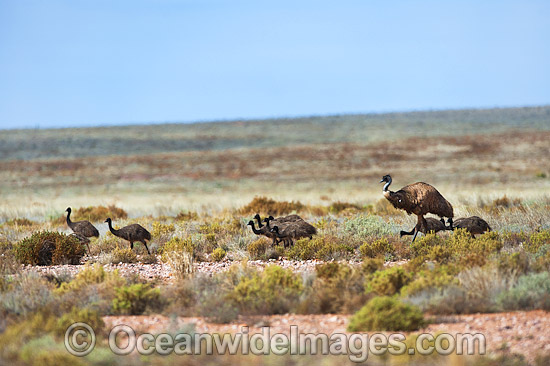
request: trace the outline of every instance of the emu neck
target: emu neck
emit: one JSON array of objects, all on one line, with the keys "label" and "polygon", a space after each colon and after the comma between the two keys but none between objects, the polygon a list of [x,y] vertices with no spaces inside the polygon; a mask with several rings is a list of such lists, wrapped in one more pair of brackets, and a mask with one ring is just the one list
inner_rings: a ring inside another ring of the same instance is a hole
[{"label": "emu neck", "polygon": [[253,233],[257,235],[261,234],[261,232],[255,228],[255,225],[253,221],[251,225],[252,231],[255,232]]},{"label": "emu neck", "polygon": [[112,223],[109,221],[108,223],[109,229],[114,235],[118,236],[119,230],[117,230],[112,227]]},{"label": "emu neck", "polygon": [[71,211],[70,213],[70,210],[67,214],[67,216],[66,221],[69,226],[70,226],[70,225],[72,222],[70,218]]},{"label": "emu neck", "polygon": [[259,228],[261,229],[263,225],[261,221],[260,217],[257,216],[256,219],[258,223],[258,228]]},{"label": "emu neck", "polygon": [[389,187],[392,182],[391,178],[384,186],[383,188],[383,192],[387,192]]}]

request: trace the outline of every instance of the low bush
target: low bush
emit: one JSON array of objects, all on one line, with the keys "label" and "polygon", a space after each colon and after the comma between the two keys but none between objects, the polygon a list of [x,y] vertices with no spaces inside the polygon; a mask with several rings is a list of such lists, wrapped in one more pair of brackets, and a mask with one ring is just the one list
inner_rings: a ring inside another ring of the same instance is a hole
[{"label": "low bush", "polygon": [[100,315],[97,311],[86,308],[81,309],[73,307],[70,312],[64,314],[58,319],[54,330],[56,334],[60,337],[64,336],[65,332],[66,332],[68,327],[73,324],[79,322],[85,323],[92,327],[92,328],[97,335],[103,330],[105,325]]},{"label": "low bush", "polygon": [[347,330],[351,332],[380,331],[415,331],[425,326],[427,322],[424,319],[422,312],[415,306],[404,303],[393,297],[382,296],[373,298],[369,302],[350,318]]},{"label": "low bush", "polygon": [[458,284],[458,280],[456,277],[459,271],[456,266],[429,263],[425,263],[414,272],[414,279],[407,284],[402,288],[401,293],[404,296],[411,296],[427,290],[440,290],[451,284]]},{"label": "low bush", "polygon": [[137,261],[137,255],[134,250],[131,249],[127,247],[123,248],[119,248],[117,247],[111,254],[111,263],[115,264],[122,263],[136,263]]},{"label": "low bush", "polygon": [[417,239],[411,243],[410,247],[411,253],[414,257],[418,257],[427,256],[431,253],[434,247],[443,247],[446,245],[444,239],[434,233],[429,233]]},{"label": "low bush", "polygon": [[224,259],[226,255],[226,251],[222,248],[217,248],[212,252],[211,257],[212,261],[218,262],[223,260]]},{"label": "low bush", "polygon": [[156,221],[154,221],[152,225],[151,235],[160,245],[164,244],[168,240],[169,240],[175,231],[175,225],[171,223],[167,224]]},{"label": "low bush", "polygon": [[528,272],[530,268],[530,260],[528,255],[525,252],[521,251],[520,252],[510,253],[501,253],[498,259],[497,264],[500,271],[512,275],[522,275]]},{"label": "low bush", "polygon": [[116,289],[116,296],[113,300],[112,305],[113,312],[117,314],[134,315],[138,315],[143,314],[148,307],[154,309],[159,307],[160,294],[160,290],[152,288],[149,284],[144,284],[138,283],[127,286],[120,287]]},{"label": "low bush", "polygon": [[528,242],[525,243],[524,247],[526,251],[533,254],[538,252],[542,247],[546,245],[550,245],[550,230],[543,230],[541,231],[535,232],[530,235]]},{"label": "low bush", "polygon": [[306,207],[298,201],[287,202],[285,201],[276,201],[270,198],[264,197],[255,197],[250,203],[240,209],[239,212],[244,215],[254,214],[257,213],[267,215],[271,215],[275,216],[284,215],[295,211],[297,212],[302,210]]},{"label": "low bush", "polygon": [[364,288],[364,276],[362,270],[349,265],[335,262],[330,262],[316,266],[316,277],[306,298],[300,305],[299,311],[305,313],[353,313],[363,306],[372,296],[365,293]]},{"label": "low bush", "polygon": [[355,240],[361,242],[368,238],[381,238],[381,237],[393,234],[392,228],[390,224],[386,223],[383,219],[378,216],[370,215],[361,215],[345,220],[343,226],[343,231],[346,235]]},{"label": "low bush", "polygon": [[542,272],[540,273],[529,274],[519,277],[516,284],[508,290],[500,293],[497,300],[498,304],[505,310],[531,310],[535,309],[550,310],[550,272]]},{"label": "low bush", "polygon": [[354,248],[340,242],[339,239],[333,236],[317,236],[312,239],[304,238],[297,240],[288,252],[288,257],[292,259],[301,260],[319,259],[323,260],[327,260],[343,258],[350,256],[354,253]]},{"label": "low bush", "polygon": [[249,258],[253,260],[264,259],[265,257],[266,251],[270,245],[271,242],[266,238],[264,237],[260,237],[260,238],[254,241],[248,245],[247,249],[249,256]]},{"label": "low bush", "polygon": [[182,239],[178,237],[175,237],[166,243],[162,251],[162,260],[168,263],[175,273],[176,277],[183,278],[194,272],[195,246],[192,239],[193,238]]},{"label": "low bush", "polygon": [[293,273],[291,269],[284,269],[280,266],[270,265],[262,272],[255,271],[248,275],[242,276],[232,291],[228,294],[227,299],[233,303],[238,309],[240,314],[246,315],[255,314],[282,314],[290,311],[297,303],[303,288],[302,280],[300,276]]},{"label": "low bush", "polygon": [[370,242],[366,242],[362,244],[359,248],[360,253],[364,257],[370,258],[374,258],[380,256],[384,257],[389,254],[390,255],[394,255],[394,250],[393,246],[389,243],[387,238],[383,238]]},{"label": "low bush", "polygon": [[76,237],[57,232],[42,231],[35,233],[19,242],[14,248],[15,257],[22,264],[38,265],[79,264],[81,259],[85,253],[84,247]]},{"label": "low bush", "polygon": [[396,294],[406,285],[411,282],[413,277],[411,273],[407,272],[402,266],[395,266],[390,268],[380,271],[374,273],[368,277],[366,287],[365,285],[366,291],[371,291],[379,295],[383,295],[390,296]]}]

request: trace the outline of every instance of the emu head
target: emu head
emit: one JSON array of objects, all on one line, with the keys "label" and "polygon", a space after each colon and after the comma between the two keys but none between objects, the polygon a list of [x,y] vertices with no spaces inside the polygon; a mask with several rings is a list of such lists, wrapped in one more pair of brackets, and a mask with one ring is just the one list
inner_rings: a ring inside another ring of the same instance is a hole
[{"label": "emu head", "polygon": [[270,217],[267,217],[265,218],[261,221],[268,223],[269,223],[270,219],[271,221]]},{"label": "emu head", "polygon": [[254,223],[252,220],[248,222],[247,225],[253,226],[254,224]]},{"label": "emu head", "polygon": [[257,220],[260,220],[261,218],[259,214],[257,212],[253,218]]},{"label": "emu head", "polygon": [[385,175],[385,177],[384,175],[379,183],[383,183],[383,182],[387,183],[391,182],[392,179],[390,175]]},{"label": "emu head", "polygon": [[279,229],[278,226],[274,226],[270,231],[278,234],[279,233]]},{"label": "emu head", "polygon": [[71,213],[71,208],[69,207],[64,211],[70,213]]},{"label": "emu head", "polygon": [[111,218],[108,218],[103,222],[107,223],[111,223],[112,219],[111,221]]}]

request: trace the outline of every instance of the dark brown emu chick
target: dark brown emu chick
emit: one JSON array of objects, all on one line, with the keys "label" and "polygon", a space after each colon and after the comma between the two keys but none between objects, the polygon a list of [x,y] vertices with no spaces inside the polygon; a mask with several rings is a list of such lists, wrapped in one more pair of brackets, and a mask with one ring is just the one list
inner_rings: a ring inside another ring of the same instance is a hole
[{"label": "dark brown emu chick", "polygon": [[475,234],[482,234],[488,231],[493,231],[485,220],[477,216],[472,216],[467,218],[459,218],[455,220],[449,225],[448,230],[454,230],[462,228],[466,229],[470,233],[473,238],[475,238]]},{"label": "dark brown emu chick", "polygon": [[[446,230],[448,229],[445,225],[444,219],[438,220],[434,218],[428,217],[429,218],[425,218],[426,221],[426,225],[421,225],[421,226],[418,231],[424,234],[428,234],[426,233],[432,232],[436,233],[440,231]],[[400,231],[400,237],[407,235],[414,235],[415,231],[414,227],[410,232],[402,231]]]},{"label": "dark brown emu chick", "polygon": [[426,221],[424,217],[427,213],[432,213],[442,218],[445,217],[449,219],[450,225],[452,228],[453,209],[452,205],[432,186],[423,182],[419,182],[408,185],[395,192],[387,190],[393,181],[390,175],[385,175],[379,183],[385,182],[383,189],[383,195],[395,208],[404,210],[409,214],[415,214],[418,218],[417,224],[413,230],[414,234],[412,241],[414,241],[419,231],[423,225],[427,227]]},{"label": "dark brown emu chick", "polygon": [[[258,230],[257,228],[256,230],[254,221],[250,220],[247,225],[251,226],[253,232],[257,235],[263,235],[271,239],[272,239],[272,245],[276,245],[278,242],[276,235],[273,232],[272,234],[268,228],[268,227],[262,225]],[[259,214],[258,217],[259,219]]]},{"label": "dark brown emu chick", "polygon": [[133,224],[129,225],[117,230],[112,227],[112,222],[111,218],[107,218],[104,222],[108,223],[109,229],[113,235],[117,236],[130,242],[131,249],[133,249],[133,242],[139,242],[143,243],[146,249],[148,254],[151,254],[147,246],[146,241],[151,239],[151,234],[144,228],[138,224]]},{"label": "dark brown emu chick", "polygon": [[66,220],[67,224],[73,231],[76,235],[75,236],[80,240],[82,244],[86,244],[88,248],[88,254],[90,251],[88,238],[93,237],[99,237],[99,231],[88,221],[77,221],[75,222],[71,221],[70,216],[72,211],[70,207],[66,208],[67,215]]}]

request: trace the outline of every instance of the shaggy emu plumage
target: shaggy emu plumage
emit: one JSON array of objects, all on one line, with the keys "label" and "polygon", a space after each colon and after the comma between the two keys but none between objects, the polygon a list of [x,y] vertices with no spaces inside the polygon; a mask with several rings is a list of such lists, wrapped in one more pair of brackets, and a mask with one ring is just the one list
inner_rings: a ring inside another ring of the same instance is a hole
[{"label": "shaggy emu plumage", "polygon": [[[433,231],[435,233],[448,229],[445,225],[444,219],[438,220],[434,218],[428,217],[429,218],[425,218],[426,222],[426,225],[421,225],[419,232],[426,234]],[[407,235],[414,235],[415,231],[414,227],[410,232],[402,231],[400,231],[400,235],[401,237]]]},{"label": "shaggy emu plumage", "polygon": [[70,216],[72,211],[70,206],[66,210],[67,214],[66,221],[68,225],[73,231],[76,235],[75,236],[80,240],[82,244],[86,244],[90,253],[89,242],[88,238],[93,237],[99,237],[99,231],[88,221],[82,220],[84,221],[77,221],[75,222],[71,221]]},{"label": "shaggy emu plumage", "polygon": [[112,227],[112,222],[111,218],[107,218],[104,222],[108,223],[109,229],[113,235],[117,236],[130,242],[130,248],[133,249],[133,242],[139,242],[143,243],[149,255],[150,253],[146,241],[151,239],[151,234],[144,228],[138,224],[133,224],[129,225],[117,230]]},{"label": "shaggy emu plumage", "polygon": [[475,234],[482,234],[488,231],[493,231],[485,220],[477,216],[473,216],[465,218],[459,218],[455,220],[449,225],[448,230],[453,230],[461,228],[465,229],[470,233],[473,238],[475,238]]},{"label": "shaggy emu plumage", "polygon": [[[306,237],[312,238],[317,232],[315,227],[308,223],[303,220],[298,220],[289,222],[284,225],[280,229],[278,225],[273,226],[270,230],[273,233],[280,239],[283,241],[285,247],[293,245],[294,240]],[[267,221],[268,226],[270,221]]]},{"label": "shaggy emu plumage", "polygon": [[415,214],[418,218],[417,224],[413,230],[414,234],[412,241],[414,241],[419,231],[424,230],[422,226],[427,227],[426,221],[424,217],[427,213],[432,213],[442,218],[445,217],[449,219],[450,225],[452,228],[453,209],[452,205],[432,186],[423,182],[419,182],[408,185],[395,192],[387,190],[392,183],[392,179],[390,175],[385,175],[379,183],[385,182],[383,189],[383,195],[395,208],[404,210],[409,214]]}]

